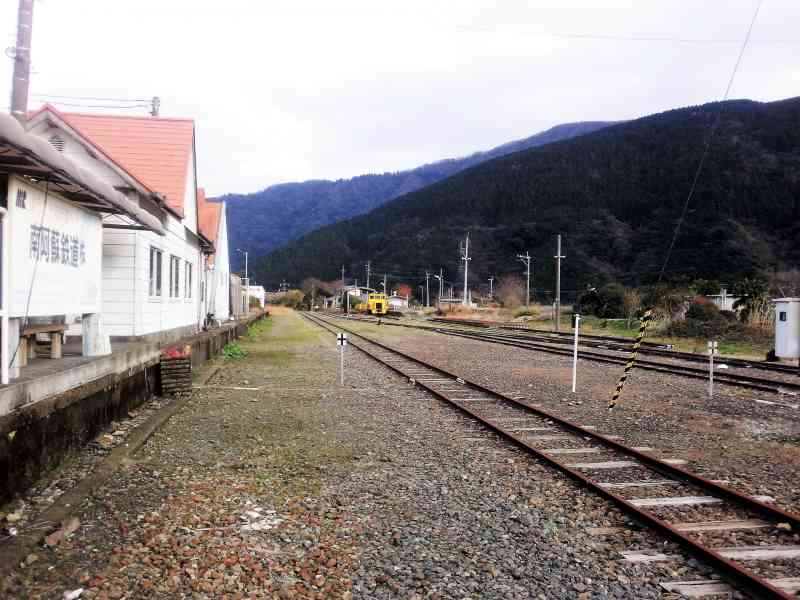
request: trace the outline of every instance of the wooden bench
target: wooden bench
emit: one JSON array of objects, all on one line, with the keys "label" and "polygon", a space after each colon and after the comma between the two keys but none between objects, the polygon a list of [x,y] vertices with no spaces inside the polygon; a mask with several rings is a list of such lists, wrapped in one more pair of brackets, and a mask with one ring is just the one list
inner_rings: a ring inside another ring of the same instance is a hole
[{"label": "wooden bench", "polygon": [[56,359],[62,357],[62,345],[63,335],[68,326],[61,324],[42,324],[38,325],[31,325],[22,330],[20,334],[20,343],[18,352],[19,356],[19,363],[21,367],[27,366],[29,359],[35,358],[36,339],[36,335],[42,333],[49,334],[51,346],[50,358]]}]

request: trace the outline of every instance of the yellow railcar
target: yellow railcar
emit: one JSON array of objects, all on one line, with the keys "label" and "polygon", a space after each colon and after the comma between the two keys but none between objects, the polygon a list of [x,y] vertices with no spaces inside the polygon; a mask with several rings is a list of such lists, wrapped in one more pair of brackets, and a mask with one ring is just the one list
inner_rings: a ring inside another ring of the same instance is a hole
[{"label": "yellow railcar", "polygon": [[359,303],[356,308],[357,311],[379,316],[386,315],[388,311],[388,296],[384,293],[373,292],[368,294],[367,302]]}]

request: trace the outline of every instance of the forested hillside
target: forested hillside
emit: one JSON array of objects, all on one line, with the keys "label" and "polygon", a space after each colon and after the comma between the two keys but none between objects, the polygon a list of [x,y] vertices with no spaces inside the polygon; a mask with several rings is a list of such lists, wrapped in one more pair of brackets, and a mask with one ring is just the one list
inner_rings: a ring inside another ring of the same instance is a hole
[{"label": "forested hillside", "polygon": [[416,192],[401,197],[363,216],[320,229],[269,255],[257,265],[259,280],[273,286],[283,278],[295,283],[310,274],[325,279],[337,279],[342,264],[360,277],[367,258],[383,269],[411,275],[442,266],[451,279],[458,275],[458,241],[470,231],[472,259],[470,269],[474,280],[482,281],[491,275],[522,271],[515,254],[529,250],[534,257],[536,287],[552,287],[555,234],[564,234],[564,286],[572,289],[613,280],[629,284],[649,282],[656,278],[713,122],[721,118],[666,275],[672,280],[702,277],[729,280],[744,275],[797,265],[800,253],[800,97],[777,102],[730,101],[674,110],[605,128],[584,136],[514,153],[479,165]]},{"label": "forested hillside", "polygon": [[[419,189],[484,161],[520,150],[592,132],[610,124],[606,122],[583,122],[563,124],[524,139],[505,144],[486,152],[479,152],[464,158],[444,160],[410,170],[392,173],[364,175],[349,179],[333,181],[321,180],[275,185],[253,194],[231,194],[218,198],[226,200],[231,247],[248,248],[251,257],[262,256],[294,239],[323,226],[365,213],[396,197]],[[242,257],[235,254],[230,259],[237,262]]]}]

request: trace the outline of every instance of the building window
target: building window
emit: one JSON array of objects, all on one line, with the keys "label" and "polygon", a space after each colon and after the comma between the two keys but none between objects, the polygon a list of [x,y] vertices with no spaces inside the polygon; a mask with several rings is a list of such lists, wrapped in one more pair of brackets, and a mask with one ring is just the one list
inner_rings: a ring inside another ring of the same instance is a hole
[{"label": "building window", "polygon": [[170,258],[170,297],[179,297],[179,278],[180,258],[173,255]]},{"label": "building window", "polygon": [[22,189],[18,189],[16,196],[16,206],[19,208],[24,209],[26,208],[26,204],[27,192]]},{"label": "building window", "polygon": [[184,296],[191,299],[192,295],[193,265],[187,261],[185,264],[185,275],[184,280],[185,288],[185,292]]},{"label": "building window", "polygon": [[154,247],[150,247],[149,277],[149,295],[152,297],[160,297],[162,293],[162,251]]}]

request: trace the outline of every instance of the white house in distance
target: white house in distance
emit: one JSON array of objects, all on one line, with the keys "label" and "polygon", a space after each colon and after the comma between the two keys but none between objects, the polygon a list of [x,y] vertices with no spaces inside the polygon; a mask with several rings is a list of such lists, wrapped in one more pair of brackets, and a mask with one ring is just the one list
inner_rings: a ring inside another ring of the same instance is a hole
[{"label": "white house in distance", "polygon": [[[37,335],[49,336],[51,358],[60,358],[62,335],[72,314],[82,317],[83,355],[96,356],[110,353],[110,346],[102,328],[103,290],[101,285],[103,256],[103,224],[105,219],[114,218],[140,228],[155,240],[163,240],[165,232],[160,221],[102,179],[79,167],[79,163],[66,157],[54,146],[29,133],[11,116],[0,114],[0,202],[2,269],[2,281],[0,297],[2,384],[19,376],[19,369],[33,353]],[[9,411],[14,406],[1,406],[0,415]]]},{"label": "white house in distance", "polygon": [[62,112],[48,104],[29,115],[27,127],[30,132],[45,140],[65,156],[124,194],[130,202],[158,216],[166,234],[160,236],[124,218],[113,216],[103,220],[102,309],[104,325],[112,338],[120,340],[149,339],[168,341],[197,331],[203,324],[205,317],[199,282],[205,274],[204,253],[211,253],[211,246],[199,231],[198,223],[194,121],[190,119],[69,113]]},{"label": "white house in distance", "polygon": [[[263,286],[259,285],[249,285],[248,288],[248,297],[251,299],[255,299],[259,302],[259,307],[263,308],[265,306],[266,292]],[[250,301],[248,299],[248,311]]]},{"label": "white house in distance", "polygon": [[388,301],[389,307],[393,310],[403,310],[409,308],[409,300],[407,296],[401,296],[396,291],[388,297]]},{"label": "white house in distance", "polygon": [[224,202],[212,202],[207,199],[204,188],[199,188],[197,192],[200,233],[213,244],[213,253],[208,255],[205,264],[205,283],[203,291],[203,295],[205,306],[204,312],[213,316],[215,320],[224,321],[229,320],[231,312],[229,252],[226,216],[226,207]]}]

